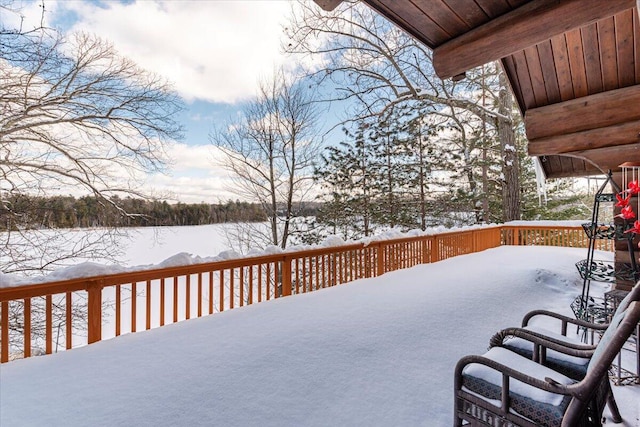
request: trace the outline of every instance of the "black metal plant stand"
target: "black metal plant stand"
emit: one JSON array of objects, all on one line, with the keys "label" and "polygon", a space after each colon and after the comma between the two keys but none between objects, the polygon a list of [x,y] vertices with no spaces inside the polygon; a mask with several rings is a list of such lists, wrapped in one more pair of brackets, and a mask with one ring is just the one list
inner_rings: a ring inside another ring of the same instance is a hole
[{"label": "black metal plant stand", "polygon": [[[613,181],[611,171],[608,172],[607,178],[595,194],[591,222],[581,225],[589,240],[587,258],[575,264],[583,280],[582,294],[570,305],[577,318],[592,321],[606,321],[607,311],[603,304],[598,304],[589,296],[591,281],[614,283],[617,279],[622,280],[637,281],[640,275],[634,253],[633,237],[632,233],[623,233],[629,227],[625,220],[624,224],[604,223],[599,221],[601,204],[606,204],[609,211],[613,212],[613,204],[616,200],[616,195],[621,191],[618,185]],[[617,270],[614,262],[594,259],[595,248],[597,240],[626,240],[630,256],[631,264],[618,264]],[[616,192],[612,193],[604,192],[609,185]]]}]

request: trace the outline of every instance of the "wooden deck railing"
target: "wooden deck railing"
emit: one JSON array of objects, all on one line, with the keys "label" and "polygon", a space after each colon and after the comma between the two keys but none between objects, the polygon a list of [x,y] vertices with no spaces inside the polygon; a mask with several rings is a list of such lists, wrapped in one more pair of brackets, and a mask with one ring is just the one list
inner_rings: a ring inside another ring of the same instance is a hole
[{"label": "wooden deck railing", "polygon": [[[562,227],[550,226],[524,226],[504,225],[502,228],[502,244],[507,245],[530,245],[587,248],[589,244],[589,239],[581,226],[566,226]],[[614,251],[615,242],[612,240],[595,240],[595,249],[607,251]]]},{"label": "wooden deck railing", "polygon": [[580,235],[581,227],[529,227],[498,226],[430,235],[331,247],[177,267],[131,272],[37,284],[0,288],[0,362],[6,362],[14,358],[53,353],[96,342],[108,338],[224,311],[294,294],[305,293],[359,279],[378,276],[391,271],[493,248],[502,244],[547,245],[586,247],[587,241]]}]

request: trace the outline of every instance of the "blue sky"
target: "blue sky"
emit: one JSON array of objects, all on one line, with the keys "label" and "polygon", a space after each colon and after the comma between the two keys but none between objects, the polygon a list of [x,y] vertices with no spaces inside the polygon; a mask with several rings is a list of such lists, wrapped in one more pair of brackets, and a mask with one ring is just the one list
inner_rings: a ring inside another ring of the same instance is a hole
[{"label": "blue sky", "polygon": [[[248,0],[202,0],[198,1],[110,0],[93,1],[85,0],[44,0],[46,24],[62,31],[88,31],[112,42],[116,49],[144,68],[159,74],[171,81],[184,100],[187,108],[179,118],[186,130],[184,140],[173,147],[169,153],[173,162],[169,175],[149,176],[149,186],[157,193],[169,193],[182,202],[216,202],[236,198],[230,189],[228,176],[216,163],[216,152],[208,140],[208,133],[214,125],[224,125],[227,119],[236,112],[240,103],[255,94],[258,80],[269,76],[277,68],[294,62],[280,52],[282,29],[293,3],[288,1]],[[25,16],[25,27],[40,22],[40,1],[18,0],[22,5],[22,12]]]}]

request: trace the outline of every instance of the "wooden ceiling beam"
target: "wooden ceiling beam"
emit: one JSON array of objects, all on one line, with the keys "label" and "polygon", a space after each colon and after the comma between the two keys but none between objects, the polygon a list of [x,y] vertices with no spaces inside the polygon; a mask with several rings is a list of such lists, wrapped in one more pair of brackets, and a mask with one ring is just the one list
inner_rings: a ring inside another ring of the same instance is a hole
[{"label": "wooden ceiling beam", "polygon": [[605,174],[608,170],[616,171],[619,170],[619,165],[625,162],[636,159],[640,159],[640,144],[630,144],[628,145],[618,146],[594,149],[592,150],[583,150],[565,153],[561,154],[564,156],[580,158],[585,160],[595,165]]},{"label": "wooden ceiling beam", "polygon": [[437,75],[443,79],[459,75],[470,69],[505,57],[570,30],[590,24],[636,6],[636,0],[533,0],[518,8],[469,31],[435,48],[433,54],[433,65]]},{"label": "wooden ceiling beam", "polygon": [[531,140],[572,133],[640,120],[640,96],[640,84],[623,88],[599,93],[537,108],[526,111],[524,118],[527,138]]},{"label": "wooden ceiling beam", "polygon": [[640,143],[640,120],[634,121],[583,131],[529,140],[528,143],[528,155],[535,156],[559,154],[576,151],[596,149],[605,147]]}]

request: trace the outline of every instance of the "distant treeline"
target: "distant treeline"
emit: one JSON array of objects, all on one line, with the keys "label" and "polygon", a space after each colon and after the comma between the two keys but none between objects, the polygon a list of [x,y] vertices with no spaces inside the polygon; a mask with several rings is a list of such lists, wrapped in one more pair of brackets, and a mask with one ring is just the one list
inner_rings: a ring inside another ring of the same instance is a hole
[{"label": "distant treeline", "polygon": [[[52,228],[121,227],[195,225],[234,222],[257,222],[266,221],[267,217],[260,204],[234,201],[218,204],[208,204],[204,203],[192,204],[179,203],[171,204],[165,201],[152,201],[134,198],[112,198],[113,203],[90,196],[78,198],[67,196],[37,197],[24,195],[3,195],[0,201],[0,230],[20,228]],[[306,214],[313,214],[316,208],[310,208]]]}]

